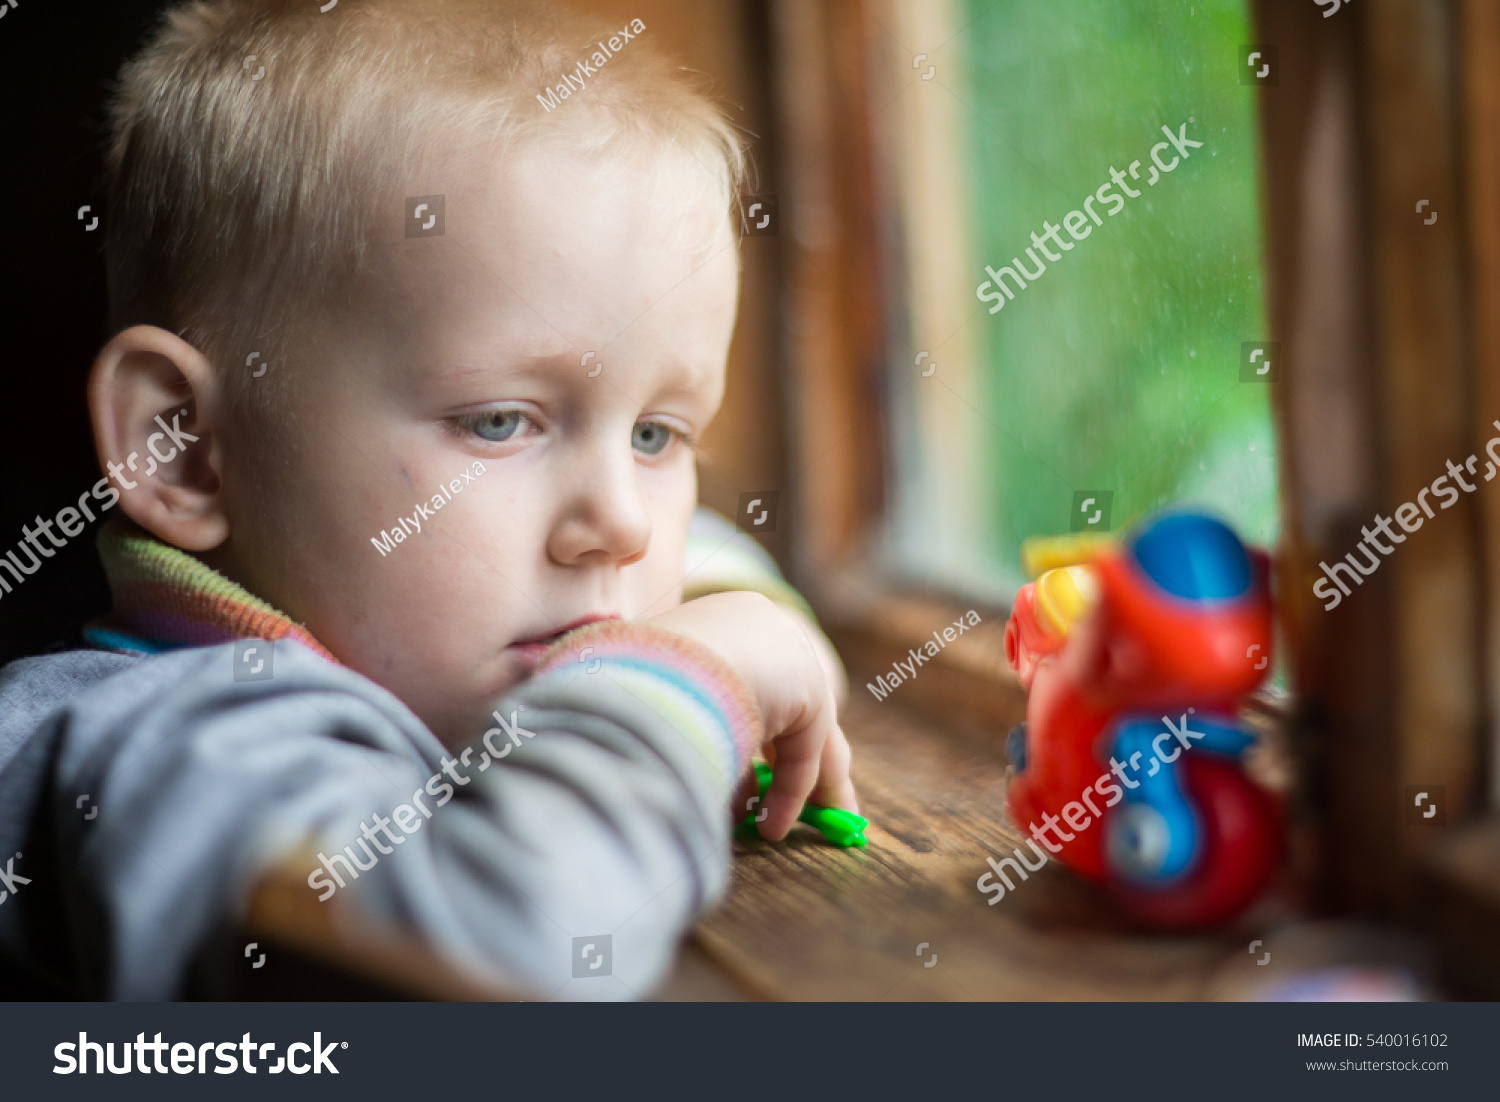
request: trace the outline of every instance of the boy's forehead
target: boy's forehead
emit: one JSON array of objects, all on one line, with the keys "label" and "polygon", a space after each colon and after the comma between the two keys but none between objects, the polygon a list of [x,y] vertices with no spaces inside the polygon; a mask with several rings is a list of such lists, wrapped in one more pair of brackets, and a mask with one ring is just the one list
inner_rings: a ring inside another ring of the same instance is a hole
[{"label": "boy's forehead", "polygon": [[430,223],[441,202],[442,232],[410,236],[385,225],[370,259],[383,276],[372,283],[446,328],[477,311],[536,348],[553,341],[572,342],[577,328],[608,340],[630,327],[675,329],[687,321],[702,324],[733,308],[739,270],[729,215],[694,166],[633,160],[610,162],[564,151],[526,148],[496,163],[475,156],[455,158],[439,176],[451,191],[430,194],[422,224]]},{"label": "boy's forehead", "polygon": [[407,260],[442,254],[444,241],[495,268],[596,269],[603,263],[697,267],[710,252],[734,243],[727,205],[706,168],[686,153],[670,151],[613,157],[527,142],[494,157],[468,151],[450,155],[420,175],[423,194],[406,197],[399,225],[383,211],[376,237]]}]

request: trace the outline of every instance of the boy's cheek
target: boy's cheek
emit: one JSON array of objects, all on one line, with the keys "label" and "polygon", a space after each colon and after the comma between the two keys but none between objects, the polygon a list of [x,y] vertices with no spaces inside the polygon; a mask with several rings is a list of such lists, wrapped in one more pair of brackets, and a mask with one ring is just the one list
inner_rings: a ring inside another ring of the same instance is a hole
[{"label": "boy's cheek", "polygon": [[689,487],[684,487],[670,510],[659,510],[653,521],[652,539],[645,560],[625,569],[626,593],[629,604],[628,615],[642,618],[657,615],[681,604],[686,567],[687,530],[696,504],[696,483]]},{"label": "boy's cheek", "polygon": [[623,570],[625,615],[635,618],[645,618],[659,614],[680,605],[684,579],[686,526],[684,522],[682,533],[669,530],[667,539],[656,538],[663,528],[657,525],[646,558]]},{"label": "boy's cheek", "polygon": [[[680,605],[683,583],[682,553],[680,549],[674,558],[665,554],[654,560],[649,558],[627,570],[626,615],[632,618],[649,618]],[[634,578],[628,576],[635,570]]]}]

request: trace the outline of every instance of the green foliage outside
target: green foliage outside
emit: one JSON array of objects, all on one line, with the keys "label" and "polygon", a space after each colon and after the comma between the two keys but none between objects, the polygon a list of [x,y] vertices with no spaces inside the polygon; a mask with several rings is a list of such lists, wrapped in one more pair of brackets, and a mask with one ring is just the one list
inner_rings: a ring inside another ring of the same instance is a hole
[{"label": "green foliage outside", "polygon": [[[976,284],[986,279],[982,265],[1032,264],[1024,251],[1045,220],[1056,224],[1119,171],[1140,160],[1139,179],[1126,181],[1142,193],[1113,218],[1096,199],[1103,223],[997,313],[979,315],[985,470],[994,473],[984,498],[987,584],[1020,584],[1019,544],[1026,536],[1067,532],[1075,490],[1113,490],[1113,528],[1163,504],[1190,502],[1210,506],[1253,542],[1269,543],[1277,536],[1276,455],[1266,384],[1240,382],[1241,343],[1266,339],[1258,202],[1254,89],[1238,82],[1239,46],[1251,40],[1243,0],[1188,4],[1177,0],[964,0],[961,37],[969,81],[958,93],[967,149]],[[1186,122],[1188,137],[1206,144],[1149,187],[1150,148]]]}]

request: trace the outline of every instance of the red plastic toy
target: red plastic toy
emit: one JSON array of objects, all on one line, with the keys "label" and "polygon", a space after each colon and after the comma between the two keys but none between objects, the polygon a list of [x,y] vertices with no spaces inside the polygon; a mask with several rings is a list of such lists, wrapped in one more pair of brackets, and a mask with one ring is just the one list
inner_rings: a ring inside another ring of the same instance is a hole
[{"label": "red plastic toy", "polygon": [[1224,523],[1193,512],[1167,512],[1148,519],[1123,541],[1098,550],[1088,563],[1050,570],[1019,591],[1005,632],[1007,655],[1029,693],[1026,723],[1012,731],[1007,748],[1016,770],[1008,792],[1012,817],[1054,856],[1083,875],[1104,882],[1128,912],[1147,925],[1177,929],[1218,923],[1231,917],[1256,898],[1276,864],[1280,815],[1275,799],[1246,776],[1241,759],[1255,737],[1238,719],[1240,703],[1261,683],[1271,665],[1272,621],[1268,556],[1246,547]]}]

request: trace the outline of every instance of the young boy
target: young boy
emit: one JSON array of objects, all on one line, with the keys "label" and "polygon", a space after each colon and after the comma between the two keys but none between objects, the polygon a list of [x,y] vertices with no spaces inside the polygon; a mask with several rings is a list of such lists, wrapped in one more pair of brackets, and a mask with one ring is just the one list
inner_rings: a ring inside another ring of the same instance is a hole
[{"label": "young boy", "polygon": [[108,249],[113,336],[95,362],[88,390],[98,453],[122,513],[100,536],[115,609],[87,635],[96,649],[26,660],[0,672],[0,848],[15,890],[0,909],[0,947],[54,985],[88,997],[163,998],[220,984],[197,960],[210,939],[242,920],[248,896],[267,871],[301,861],[310,893],[350,921],[414,936],[461,969],[522,995],[574,998],[641,996],[664,975],[677,939],[724,890],[734,791],[758,751],[776,764],[759,832],[782,839],[805,801],[856,809],[837,717],[838,660],[805,616],[754,592],[722,592],[683,603],[687,542],[697,496],[693,446],[719,407],[737,296],[737,240],[729,213],[743,158],[734,132],[708,100],[650,48],[643,23],[601,28],[563,11],[474,0],[346,0],[325,12],[305,0],[210,0],[178,7],[122,77],[114,102]]}]

